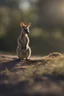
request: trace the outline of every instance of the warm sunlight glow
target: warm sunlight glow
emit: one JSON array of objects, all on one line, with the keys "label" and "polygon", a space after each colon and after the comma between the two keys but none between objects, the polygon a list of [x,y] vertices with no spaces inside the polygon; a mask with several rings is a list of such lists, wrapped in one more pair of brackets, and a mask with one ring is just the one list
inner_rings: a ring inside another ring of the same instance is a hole
[{"label": "warm sunlight glow", "polygon": [[62,5],[61,3],[60,10],[63,16],[64,14],[64,2]]},{"label": "warm sunlight glow", "polygon": [[28,1],[22,1],[24,2],[20,3],[20,7],[19,5],[20,9],[24,10],[24,11],[29,9],[30,5]]}]

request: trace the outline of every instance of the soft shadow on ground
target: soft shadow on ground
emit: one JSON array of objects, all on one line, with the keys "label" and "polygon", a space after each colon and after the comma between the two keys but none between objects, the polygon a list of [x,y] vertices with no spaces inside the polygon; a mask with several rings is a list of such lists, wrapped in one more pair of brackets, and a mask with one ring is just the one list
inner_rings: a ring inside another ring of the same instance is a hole
[{"label": "soft shadow on ground", "polygon": [[[40,62],[43,62],[45,65],[45,61],[41,59],[36,59],[38,60],[33,59],[35,60],[32,59],[26,60],[14,59],[13,60],[4,62],[2,63],[0,63],[0,71],[3,70],[7,69],[6,68],[10,71],[12,71],[10,70],[16,66],[16,65],[20,67],[25,66],[33,65],[33,64],[37,65],[39,61]],[[21,69],[22,69],[22,68],[21,67]]]},{"label": "soft shadow on ground", "polygon": [[11,70],[14,66],[20,62],[20,60],[19,59],[15,59],[15,60],[4,62],[0,64],[0,71],[5,69],[8,68],[6,69]]}]

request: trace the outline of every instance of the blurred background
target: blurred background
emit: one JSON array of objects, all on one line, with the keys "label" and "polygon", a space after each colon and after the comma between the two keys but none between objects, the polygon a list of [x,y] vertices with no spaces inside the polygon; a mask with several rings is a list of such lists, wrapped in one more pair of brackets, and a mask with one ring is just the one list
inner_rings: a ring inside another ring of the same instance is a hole
[{"label": "blurred background", "polygon": [[29,36],[30,38],[30,44],[32,51],[32,55],[45,55],[55,51],[55,52],[59,52],[64,53],[64,0],[0,0],[0,53],[7,53],[16,54],[17,40],[17,39],[19,35],[21,30],[20,23],[22,20],[25,24],[29,24],[31,21],[31,26],[30,30],[31,32]]}]

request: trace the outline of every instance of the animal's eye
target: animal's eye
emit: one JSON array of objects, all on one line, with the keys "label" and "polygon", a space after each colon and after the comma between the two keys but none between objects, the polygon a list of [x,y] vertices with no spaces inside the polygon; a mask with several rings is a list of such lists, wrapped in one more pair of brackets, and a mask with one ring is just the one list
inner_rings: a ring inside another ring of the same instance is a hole
[{"label": "animal's eye", "polygon": [[27,31],[26,27],[25,29],[24,27],[24,31]]}]

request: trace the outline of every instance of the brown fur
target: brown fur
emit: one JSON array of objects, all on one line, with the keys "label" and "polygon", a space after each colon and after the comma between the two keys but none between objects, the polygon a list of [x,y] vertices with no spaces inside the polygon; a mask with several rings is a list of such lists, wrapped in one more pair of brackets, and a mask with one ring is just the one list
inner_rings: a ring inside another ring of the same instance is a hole
[{"label": "brown fur", "polygon": [[[20,35],[17,41],[18,44],[17,49],[17,54],[20,60],[21,59],[29,59],[31,55],[31,48],[29,46],[29,39],[28,34],[27,34],[22,30],[21,34]],[[23,27],[21,28],[23,29],[24,26],[26,26],[23,22],[19,24]],[[29,28],[28,26],[27,29]]]}]

